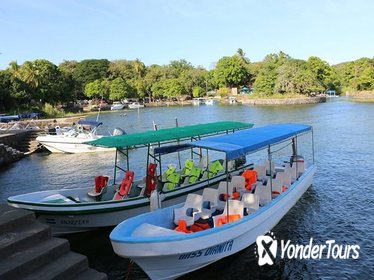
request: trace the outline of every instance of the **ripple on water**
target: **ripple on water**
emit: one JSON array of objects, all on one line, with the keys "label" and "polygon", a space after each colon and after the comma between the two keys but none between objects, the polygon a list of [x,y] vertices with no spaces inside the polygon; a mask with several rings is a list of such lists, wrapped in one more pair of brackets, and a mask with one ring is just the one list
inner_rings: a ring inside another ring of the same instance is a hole
[{"label": "ripple on water", "polygon": [[[232,120],[252,122],[258,127],[269,123],[292,122],[312,124],[314,129],[315,143],[315,158],[318,169],[312,186],[273,230],[277,239],[289,240],[298,244],[308,244],[311,237],[319,245],[332,238],[342,244],[360,244],[360,258],[356,260],[290,260],[277,258],[275,265],[259,267],[253,246],[203,269],[185,276],[182,279],[309,279],[370,279],[374,273],[374,188],[374,177],[373,173],[374,159],[373,139],[374,131],[374,112],[372,104],[356,104],[351,102],[338,101],[312,105],[275,107],[269,106],[217,106],[153,108],[138,111],[128,111],[126,117],[119,116],[120,112],[104,113],[100,117],[109,130],[122,126],[128,133],[152,129],[152,121],[158,124],[159,128],[175,126],[175,116],[181,125],[220,120]],[[3,203],[8,196],[37,190],[93,184],[93,176],[100,174],[109,174],[112,178],[114,154],[108,153],[100,153],[95,155],[54,155],[38,154],[24,159],[1,171],[0,180],[0,198]],[[109,274],[109,279],[123,279],[127,276],[128,260],[116,256],[113,252],[108,238],[110,231],[102,231],[68,236],[73,249],[88,256],[91,267]],[[131,154],[131,168],[136,171],[137,176],[141,176],[146,163],[140,148]],[[141,269],[134,264],[131,271],[130,279],[148,279]]]}]

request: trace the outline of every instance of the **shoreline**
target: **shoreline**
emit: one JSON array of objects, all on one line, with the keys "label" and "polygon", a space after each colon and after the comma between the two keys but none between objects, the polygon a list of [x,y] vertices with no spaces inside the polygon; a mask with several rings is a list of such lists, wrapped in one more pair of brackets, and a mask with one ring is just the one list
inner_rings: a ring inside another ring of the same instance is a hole
[{"label": "shoreline", "polygon": [[241,99],[242,104],[255,106],[256,105],[296,105],[311,104],[315,104],[322,103],[326,102],[326,96],[319,96],[315,97],[295,98],[268,98],[270,99],[264,98],[245,98]]},{"label": "shoreline", "polygon": [[[236,95],[237,101],[238,104],[255,106],[256,105],[296,105],[313,104],[322,103],[326,102],[326,96],[298,98],[257,98],[253,99],[246,96]],[[70,126],[75,123],[80,119],[84,119],[88,116],[97,114],[97,111],[83,111],[74,115],[66,117],[54,117],[39,119],[26,119],[17,121],[16,123],[19,123],[26,127],[27,126],[38,126],[41,130],[45,130],[48,128],[56,127],[54,126],[59,125],[61,127]],[[191,100],[184,101],[156,102],[147,103],[145,108],[150,107],[160,107],[193,106]],[[1,123],[1,128],[4,130],[11,128],[16,122],[10,122],[8,123]],[[230,103],[225,99],[220,101],[221,105],[222,104],[228,105]],[[109,110],[102,110],[101,113],[114,112]],[[374,99],[374,95],[370,98]],[[360,96],[361,100],[363,98]]]}]

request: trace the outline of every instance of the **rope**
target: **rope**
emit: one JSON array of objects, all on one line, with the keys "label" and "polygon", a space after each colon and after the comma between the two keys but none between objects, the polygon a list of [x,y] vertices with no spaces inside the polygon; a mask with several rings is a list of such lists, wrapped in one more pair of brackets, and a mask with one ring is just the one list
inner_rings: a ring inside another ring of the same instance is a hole
[{"label": "rope", "polygon": [[290,143],[286,144],[286,145],[282,147],[277,150],[272,151],[271,154],[274,154],[280,151],[281,150],[282,150],[291,145],[291,143]]},{"label": "rope", "polygon": [[130,260],[128,266],[127,274],[125,279],[128,280],[131,272],[132,266],[134,262],[133,260]]}]

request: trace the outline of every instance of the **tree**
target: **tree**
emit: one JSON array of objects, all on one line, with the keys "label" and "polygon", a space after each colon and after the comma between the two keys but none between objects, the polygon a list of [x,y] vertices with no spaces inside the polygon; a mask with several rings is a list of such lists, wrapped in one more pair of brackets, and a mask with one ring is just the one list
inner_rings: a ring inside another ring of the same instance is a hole
[{"label": "tree", "polygon": [[194,68],[187,70],[180,76],[180,80],[183,86],[183,90],[182,90],[181,94],[187,94],[191,95],[193,93],[193,89],[197,87],[200,88],[204,89],[205,94],[206,93],[208,86],[208,71],[202,68]]},{"label": "tree", "polygon": [[64,99],[63,97],[66,86],[63,75],[59,70],[57,66],[47,60],[41,59],[42,60],[27,61],[18,69],[16,77],[20,77],[18,78],[27,85],[26,90],[32,99],[37,102],[41,101],[43,103],[47,102],[51,104],[55,104]]},{"label": "tree", "polygon": [[84,98],[84,96],[79,83],[73,77],[74,72],[78,64],[78,62],[73,60],[74,61],[65,61],[58,66],[58,68],[62,74],[63,76],[65,86],[65,90],[63,96],[63,102],[71,101]]},{"label": "tree", "polygon": [[177,78],[184,74],[183,73],[192,69],[194,69],[193,68],[192,64],[188,62],[184,59],[179,59],[181,60],[174,60],[169,63],[167,71],[169,77],[172,78]]},{"label": "tree", "polygon": [[160,93],[161,88],[155,84],[163,78],[166,78],[166,67],[157,65],[152,65],[147,68],[146,74],[143,80],[143,89],[145,93],[145,95],[147,95],[151,98],[157,96],[162,96],[162,92]]},{"label": "tree", "polygon": [[243,61],[244,64],[249,64],[250,62],[249,58],[246,57],[244,52],[240,47],[237,51],[236,55],[240,57],[239,58]]},{"label": "tree", "polygon": [[340,86],[340,82],[338,80],[337,75],[335,71],[328,63],[317,57],[313,56],[307,60],[307,67],[320,83],[322,87],[322,92],[329,89],[336,89]]},{"label": "tree", "polygon": [[131,92],[129,91],[131,90],[128,84],[120,77],[119,77],[110,82],[109,100],[119,100],[125,98],[130,97]]},{"label": "tree", "polygon": [[76,66],[75,70],[73,72],[73,78],[78,82],[81,87],[81,89],[85,89],[86,84],[92,82],[96,80],[102,80],[108,77],[108,71],[110,62],[106,59],[87,59],[89,60],[84,60],[78,63]]},{"label": "tree", "polygon": [[12,74],[8,71],[0,71],[0,111],[5,112],[3,111],[8,110],[14,106],[14,100],[12,96]]},{"label": "tree", "polygon": [[216,84],[220,87],[226,87],[224,86],[231,87],[238,86],[242,84],[248,74],[247,70],[244,66],[241,59],[236,55],[230,57],[224,57],[219,60],[214,71],[214,75]]},{"label": "tree", "polygon": [[86,84],[84,91],[84,94],[89,98],[101,98],[102,96],[102,91],[101,82],[100,80],[96,80],[92,82]]},{"label": "tree", "polygon": [[275,87],[279,73],[278,73],[277,69],[292,59],[291,57],[283,52],[279,52],[278,54],[271,54],[267,55],[263,61],[261,62],[261,66],[257,76],[253,85],[256,92],[261,93],[266,95],[270,95],[277,91]]},{"label": "tree", "polygon": [[[133,61],[125,60],[117,60],[110,63],[108,68],[109,76],[110,79],[114,79],[118,77],[120,77],[124,80],[126,81],[134,79],[142,73],[143,73],[143,70],[141,70],[140,61],[135,63]],[[138,73],[135,69],[134,65],[138,65],[136,66],[138,69]]]},{"label": "tree", "polygon": [[144,77],[146,70],[146,68],[143,62],[142,62],[138,59],[136,59],[133,63],[134,70],[137,76],[136,78],[140,79],[140,78]]}]

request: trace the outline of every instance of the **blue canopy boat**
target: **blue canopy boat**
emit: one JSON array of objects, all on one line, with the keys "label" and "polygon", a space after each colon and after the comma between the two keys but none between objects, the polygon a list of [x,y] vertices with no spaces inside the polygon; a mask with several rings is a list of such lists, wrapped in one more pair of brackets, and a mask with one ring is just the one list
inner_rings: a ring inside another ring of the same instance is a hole
[{"label": "blue canopy boat", "polygon": [[[314,164],[313,131],[311,126],[300,124],[277,124],[238,132],[234,134],[208,138],[186,144],[185,147],[200,148],[225,154],[226,164],[231,160],[240,158],[244,156],[256,158],[256,154],[265,151],[267,157],[264,164],[254,164],[253,168],[244,171],[256,175],[256,180],[252,182],[246,182],[244,176],[231,176],[230,172],[226,172],[226,182],[221,182],[217,189],[208,187],[204,189],[202,195],[194,194],[188,195],[185,203],[143,214],[124,221],[111,232],[110,237],[115,253],[123,257],[130,258],[142,268],[151,279],[173,279],[192,271],[196,270],[244,249],[256,241],[257,237],[264,234],[275,226],[300,198],[312,183],[316,168]],[[311,141],[309,158],[310,162],[307,167],[304,157],[298,154],[298,144],[304,144],[302,140],[311,135]],[[274,155],[285,153],[291,158],[284,166],[276,167]],[[183,147],[173,147],[168,151],[183,149]],[[218,206],[223,199],[223,209]]]}]

